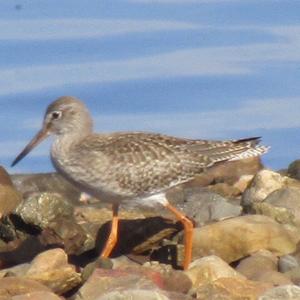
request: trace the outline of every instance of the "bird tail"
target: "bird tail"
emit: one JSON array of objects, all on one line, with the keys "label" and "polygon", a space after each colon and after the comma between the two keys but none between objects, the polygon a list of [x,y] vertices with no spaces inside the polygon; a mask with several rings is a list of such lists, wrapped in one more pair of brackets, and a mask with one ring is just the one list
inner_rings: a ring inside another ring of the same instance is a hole
[{"label": "bird tail", "polygon": [[234,154],[232,158],[229,159],[229,161],[232,161],[244,159],[263,155],[265,153],[267,153],[270,148],[269,146],[259,145],[260,140],[261,142],[261,137],[250,137],[252,138],[241,139],[234,141],[233,140],[233,144],[240,145],[242,145],[244,149],[240,152]]}]

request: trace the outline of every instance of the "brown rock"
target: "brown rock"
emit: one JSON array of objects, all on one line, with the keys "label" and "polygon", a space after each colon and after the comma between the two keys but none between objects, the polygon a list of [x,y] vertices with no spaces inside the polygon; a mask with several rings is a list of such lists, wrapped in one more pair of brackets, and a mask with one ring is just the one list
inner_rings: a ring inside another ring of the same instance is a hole
[{"label": "brown rock", "polygon": [[[11,300],[61,300],[63,299],[53,293],[49,292],[42,291],[40,292],[35,292],[27,293],[25,294],[12,297]],[[1,300],[1,297],[0,299]]]},{"label": "brown rock", "polygon": [[257,299],[259,300],[296,300],[300,299],[300,287],[299,287],[295,285],[283,285],[285,286],[281,286],[273,288],[268,290],[262,295]]},{"label": "brown rock", "polygon": [[256,157],[235,161],[228,162],[224,164],[217,165],[211,168],[194,180],[196,181],[202,178],[202,177],[206,177],[210,178],[210,184],[212,181],[217,182],[225,182],[230,184],[234,184],[241,176],[246,175],[252,175],[256,174],[260,170],[261,170],[263,166],[261,163],[260,158]]},{"label": "brown rock", "polygon": [[206,283],[214,281],[218,279],[227,277],[231,278],[236,277],[243,279],[245,279],[245,277],[237,272],[232,268],[224,261],[220,258],[214,255],[203,257],[194,261],[190,264],[189,268],[186,272],[193,284],[193,288],[197,288]]},{"label": "brown rock", "polygon": [[268,249],[276,255],[283,255],[295,251],[297,241],[292,237],[290,232],[281,225],[277,223],[269,217],[258,215],[246,215],[239,217],[229,219],[195,229],[193,243],[194,243],[193,252],[194,259],[204,256],[214,254],[225,260],[227,262],[232,262],[242,258],[261,249]]},{"label": "brown rock", "polygon": [[14,187],[11,180],[9,175],[6,171],[1,165],[0,167],[0,218],[7,215],[15,210],[15,208],[19,205],[22,200],[22,196],[21,195]]},{"label": "brown rock", "polygon": [[[120,300],[124,299],[137,300],[192,300],[192,298],[186,295],[177,293],[173,293],[160,290],[155,290],[135,289],[130,289],[126,290],[114,291],[106,293],[102,296],[96,299],[99,300]],[[83,298],[83,300],[89,300],[84,298]],[[95,299],[90,299],[93,300]]]},{"label": "brown rock", "polygon": [[300,267],[295,267],[297,268],[294,268],[284,273],[294,284],[299,285],[300,285]]},{"label": "brown rock", "polygon": [[[287,187],[279,189],[273,192],[265,198],[263,204],[267,205],[271,208],[270,210],[270,217],[272,217],[279,222],[285,224],[289,224],[294,225],[300,228],[300,205],[299,201],[300,195],[300,187]],[[268,213],[267,210],[263,212]]]},{"label": "brown rock", "polygon": [[218,300],[220,299],[225,300],[257,300],[257,298],[267,290],[272,287],[270,284],[264,283],[254,282],[246,279],[236,278],[220,278],[212,282],[205,284],[201,286],[197,289],[197,300]]},{"label": "brown rock", "polygon": [[255,277],[254,276],[253,281],[258,281],[272,284],[274,286],[278,286],[283,285],[292,284],[292,282],[288,275],[275,271],[271,271],[267,272],[263,271]]},{"label": "brown rock", "polygon": [[160,273],[161,275],[162,283],[162,287],[164,290],[181,293],[185,294],[191,289],[192,285],[192,283],[189,277],[182,271],[174,270],[170,265],[160,264],[157,262],[148,262],[143,265],[143,266]]},{"label": "brown rock", "polygon": [[234,186],[230,185],[226,183],[219,183],[209,186],[209,189],[214,192],[224,197],[228,197],[228,198],[232,197],[236,197],[241,194],[241,191],[237,188]]},{"label": "brown rock", "polygon": [[15,277],[7,277],[5,278],[1,278],[0,281],[0,295],[4,297],[11,297],[16,295],[20,295],[33,292],[40,291],[51,292],[49,288],[36,281],[28,279]]},{"label": "brown rock", "polygon": [[247,279],[254,280],[262,273],[264,272],[277,271],[277,265],[278,259],[274,254],[269,251],[265,250],[261,250],[241,260],[235,270],[247,277]]},{"label": "brown rock", "polygon": [[264,169],[257,173],[253,179],[249,187],[245,191],[242,198],[242,205],[247,209],[251,208],[252,204],[255,203],[262,202],[269,195],[273,192],[284,187],[290,186],[296,186],[300,187],[300,182],[285,176],[283,176],[278,173],[268,170]]},{"label": "brown rock", "polygon": [[63,250],[58,248],[46,251],[36,256],[32,262],[30,267],[25,275],[26,278],[35,280],[49,287],[54,293],[62,294],[68,291],[77,286],[81,283],[81,278],[80,274],[75,271],[75,266],[68,264],[68,258],[66,254]]},{"label": "brown rock", "polygon": [[121,289],[125,288],[128,289],[132,288],[139,289],[157,289],[157,284],[152,281],[150,275],[154,276],[154,280],[157,280],[160,285],[162,282],[160,274],[152,271],[148,277],[143,274],[135,269],[134,271],[130,270],[117,270],[95,269],[93,273],[79,290],[75,297],[75,300],[88,299],[97,299],[101,296],[108,292],[112,291],[116,289]]}]

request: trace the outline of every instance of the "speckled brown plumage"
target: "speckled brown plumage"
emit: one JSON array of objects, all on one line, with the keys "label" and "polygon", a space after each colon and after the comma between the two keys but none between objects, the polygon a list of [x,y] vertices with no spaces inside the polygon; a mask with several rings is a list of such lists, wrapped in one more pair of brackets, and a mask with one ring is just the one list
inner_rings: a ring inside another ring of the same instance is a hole
[{"label": "speckled brown plumage", "polygon": [[58,172],[79,187],[83,191],[105,201],[111,202],[113,214],[111,232],[101,256],[108,257],[116,244],[118,231],[118,207],[121,202],[127,200],[134,203],[151,205],[158,202],[170,210],[183,225],[185,233],[185,257],[183,267],[187,269],[192,257],[193,224],[187,217],[169,203],[165,196],[165,191],[172,186],[187,181],[217,163],[260,155],[267,151],[266,147],[258,145],[258,138],[253,138],[235,141],[212,141],[183,139],[159,134],[139,132],[129,132],[106,134],[93,134],[92,120],[88,111],[83,103],[74,97],[61,97],[48,106],[44,119],[43,127],[12,163],[13,165],[23,158],[34,147],[49,135],[56,135],[51,150],[51,159]]},{"label": "speckled brown plumage", "polygon": [[[96,134],[92,132],[92,119],[84,104],[80,101],[72,97],[61,97],[48,106],[44,120],[44,127],[48,134],[55,134],[56,138],[52,146],[51,157],[54,165],[59,172],[74,183],[79,184],[84,191],[104,200],[112,202],[144,197],[163,191],[175,185],[190,180],[195,176],[215,164],[224,161],[259,155],[268,150],[263,146],[259,146],[257,138],[234,141],[214,141],[185,139],[153,133],[137,132],[120,132],[108,134]],[[55,113],[61,115],[55,120]],[[19,156],[14,163],[20,160]]]}]

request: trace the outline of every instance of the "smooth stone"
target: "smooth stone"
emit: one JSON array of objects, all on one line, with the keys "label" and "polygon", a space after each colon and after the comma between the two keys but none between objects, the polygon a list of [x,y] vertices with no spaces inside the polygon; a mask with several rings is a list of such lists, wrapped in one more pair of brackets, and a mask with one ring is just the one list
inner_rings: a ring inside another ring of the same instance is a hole
[{"label": "smooth stone", "polygon": [[280,286],[270,289],[258,298],[258,300],[299,300],[300,298],[300,287],[299,287],[295,285],[283,285],[285,286]]},{"label": "smooth stone", "polygon": [[13,185],[13,184],[9,175],[5,169],[1,166],[0,167],[0,218],[1,218],[13,212],[17,206],[21,203],[22,199],[22,195],[16,189]]},{"label": "smooth stone", "polygon": [[0,295],[3,296],[7,296],[11,297],[28,293],[39,291],[51,292],[51,290],[47,287],[36,281],[24,278],[14,277],[7,277],[5,278],[1,278],[0,281]]},{"label": "smooth stone", "polygon": [[256,174],[253,179],[249,187],[245,191],[242,198],[242,205],[246,207],[250,206],[255,202],[262,202],[268,195],[274,191],[283,187],[284,183],[284,177],[279,174],[271,170],[263,169]]},{"label": "smooth stone", "polygon": [[30,266],[30,264],[28,263],[23,263],[9,268],[3,269],[0,272],[0,276],[1,278],[11,276],[21,277],[25,275],[28,270]]},{"label": "smooth stone", "polygon": [[[42,292],[35,292],[27,293],[22,295],[18,295],[11,298],[11,300],[62,300],[62,298],[53,293],[41,291]],[[1,300],[1,297],[0,299]]]},{"label": "smooth stone", "polygon": [[265,169],[258,172],[254,177],[251,183],[248,187],[243,194],[241,204],[245,209],[250,210],[253,203],[258,203],[264,201],[268,195],[275,191],[285,187],[300,187],[300,182],[298,181],[270,170]]},{"label": "smooth stone", "polygon": [[148,268],[156,272],[159,272],[161,276],[162,283],[161,288],[165,290],[180,293],[185,294],[191,289],[192,285],[192,283],[188,275],[183,272],[184,271],[175,270],[170,266],[171,265],[161,264],[157,262],[148,262],[143,265],[143,266]]},{"label": "smooth stone", "polygon": [[272,284],[274,286],[278,286],[282,285],[293,284],[293,283],[289,277],[288,275],[275,271],[271,271],[265,272],[264,269],[261,273],[256,275],[252,280],[255,281],[263,282]]},{"label": "smooth stone", "polygon": [[291,232],[284,227],[268,217],[260,215],[244,215],[246,216],[237,217],[221,221],[198,228],[194,228],[193,249],[193,259],[213,254],[218,256],[229,263],[238,260],[255,252],[261,249],[266,249],[279,256],[291,253],[296,250],[297,238],[293,237]]},{"label": "smooth stone", "polygon": [[193,187],[180,190],[177,190],[176,194],[168,194],[168,199],[172,200],[172,203],[175,203],[177,207],[181,208],[184,213],[188,216],[193,219],[197,226],[198,226],[215,221],[217,221],[241,215],[242,208],[241,206],[232,204],[225,198],[218,194],[206,188]]},{"label": "smooth stone", "polygon": [[277,271],[277,265],[278,259],[272,252],[265,250],[261,250],[241,260],[235,269],[240,273],[247,277],[247,279],[252,280],[254,280],[263,273],[273,271]]},{"label": "smooth stone", "polygon": [[236,277],[244,279],[246,278],[241,274],[236,271],[231,267],[223,260],[215,255],[210,256],[203,257],[194,261],[190,264],[188,270],[184,272],[189,276],[193,284],[193,288],[197,288],[203,284],[209,282],[214,281],[220,278],[228,277],[231,278]]},{"label": "smooth stone", "polygon": [[25,275],[26,278],[32,279],[41,283],[50,288],[54,292],[58,294],[62,294],[68,291],[77,286],[81,283],[81,275],[77,273],[74,266],[68,263],[68,256],[62,249],[58,248],[45,251],[36,256],[31,263],[29,268]]},{"label": "smooth stone", "polygon": [[300,196],[300,187],[290,187],[286,188],[282,188],[273,192],[264,199],[264,204],[269,204],[273,209],[275,211],[271,217],[274,217],[274,219],[281,223],[286,223],[300,227],[300,204],[299,200]]},{"label": "smooth stone", "polygon": [[284,273],[293,283],[299,286],[300,284],[300,268],[299,266],[297,267],[292,269]]},{"label": "smooth stone", "polygon": [[[158,290],[133,289],[127,289],[129,290],[113,291],[109,292],[100,297],[94,300],[192,300],[192,298],[187,295],[176,293],[172,293],[164,291]],[[95,299],[90,299],[84,298],[81,300],[93,300]]]},{"label": "smooth stone", "polygon": [[295,268],[299,267],[299,263],[297,259],[293,256],[288,254],[287,255],[281,256],[279,259],[278,264],[278,268],[280,272],[287,272]]},{"label": "smooth stone", "polygon": [[142,269],[138,272],[138,269],[130,270],[118,269],[112,270],[96,268],[91,275],[75,295],[74,300],[81,300],[83,299],[94,300],[98,299],[106,293],[108,293],[117,289],[151,289],[155,290],[158,288],[158,284],[162,284],[161,276],[158,272],[150,271],[149,272],[148,276],[141,271]]},{"label": "smooth stone", "polygon": [[238,181],[241,176],[246,175],[254,175],[263,168],[263,166],[259,157],[253,157],[246,159],[226,162],[226,164],[222,164],[216,165],[209,169],[204,173],[197,176],[193,182],[187,184],[188,186],[193,185],[197,185],[198,182],[205,181],[201,178],[207,178],[206,183],[210,184],[214,182],[218,183],[223,182],[227,183],[231,185]]},{"label": "smooth stone", "polygon": [[197,300],[209,300],[243,300],[245,299],[250,300],[255,300],[266,291],[272,287],[270,284],[266,283],[256,282],[245,279],[235,277],[233,278],[220,278],[212,282],[207,283],[199,287],[196,291],[197,296]]}]

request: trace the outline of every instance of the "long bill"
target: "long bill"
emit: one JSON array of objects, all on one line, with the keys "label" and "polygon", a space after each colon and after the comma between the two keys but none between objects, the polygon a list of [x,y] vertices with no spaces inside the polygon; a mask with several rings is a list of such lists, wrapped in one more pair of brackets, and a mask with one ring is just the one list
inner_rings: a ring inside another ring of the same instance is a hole
[{"label": "long bill", "polygon": [[34,137],[26,146],[21,152],[15,159],[12,163],[11,165],[12,167],[15,165],[27,155],[30,151],[44,140],[49,134],[49,132],[47,128],[43,127]]}]

